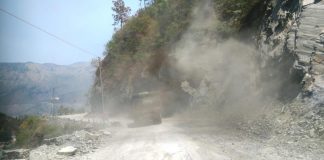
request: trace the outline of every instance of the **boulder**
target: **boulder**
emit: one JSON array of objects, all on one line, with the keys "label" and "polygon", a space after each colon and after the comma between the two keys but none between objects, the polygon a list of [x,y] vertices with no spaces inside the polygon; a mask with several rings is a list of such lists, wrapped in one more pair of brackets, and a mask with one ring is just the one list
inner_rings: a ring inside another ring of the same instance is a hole
[{"label": "boulder", "polygon": [[106,136],[111,137],[112,136],[111,132],[107,131],[103,131],[103,135]]},{"label": "boulder", "polygon": [[58,153],[58,154],[63,155],[69,155],[70,156],[75,154],[77,150],[78,149],[72,146],[68,146],[66,147],[65,147],[59,150]]}]

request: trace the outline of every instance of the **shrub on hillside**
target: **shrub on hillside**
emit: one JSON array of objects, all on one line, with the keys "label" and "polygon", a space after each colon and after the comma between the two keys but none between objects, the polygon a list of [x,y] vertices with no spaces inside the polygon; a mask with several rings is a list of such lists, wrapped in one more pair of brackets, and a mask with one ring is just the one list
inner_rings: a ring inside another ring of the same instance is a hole
[{"label": "shrub on hillside", "polygon": [[49,125],[46,121],[46,120],[36,116],[31,116],[29,117],[28,117],[20,124],[19,129],[17,134],[17,138],[16,145],[22,147],[34,147],[40,144],[44,138],[57,132],[58,131],[58,127],[54,125]]}]

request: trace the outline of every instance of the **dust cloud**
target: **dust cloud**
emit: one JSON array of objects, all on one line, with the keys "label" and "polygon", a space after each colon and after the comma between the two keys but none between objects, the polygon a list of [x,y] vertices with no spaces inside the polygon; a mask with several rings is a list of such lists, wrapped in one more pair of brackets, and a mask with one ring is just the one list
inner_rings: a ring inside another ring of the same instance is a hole
[{"label": "dust cloud", "polygon": [[215,28],[218,24],[217,15],[214,10],[211,1],[207,0],[202,2],[193,12],[193,20],[191,25],[173,50],[171,55],[177,60],[177,69],[186,77],[181,84],[182,90],[191,95],[190,104],[190,108],[200,110],[204,107],[208,112],[211,110],[216,110],[220,111],[224,114],[237,114],[254,113],[263,108],[274,99],[262,95],[263,90],[270,86],[262,82],[260,78],[261,71],[258,62],[258,52],[253,44],[251,44],[233,39],[222,39],[217,36]]}]

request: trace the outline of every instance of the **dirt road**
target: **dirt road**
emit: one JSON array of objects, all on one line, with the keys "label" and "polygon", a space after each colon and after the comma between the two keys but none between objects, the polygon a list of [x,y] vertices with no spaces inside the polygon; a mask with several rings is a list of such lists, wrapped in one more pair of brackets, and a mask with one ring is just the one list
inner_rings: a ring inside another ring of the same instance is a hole
[{"label": "dirt road", "polygon": [[248,160],[255,159],[259,160],[266,159],[273,159],[277,160],[282,159],[324,159],[324,155],[323,148],[313,148],[306,145],[300,146],[300,142],[279,139],[275,137],[265,139],[257,138],[251,138],[234,130],[228,130],[215,127],[200,125],[194,125],[174,119],[165,119],[163,123],[164,124],[131,129],[125,128],[108,129],[113,132],[113,137],[105,139],[102,145],[95,152],[80,156],[73,157],[73,159],[115,160],[231,160]]}]

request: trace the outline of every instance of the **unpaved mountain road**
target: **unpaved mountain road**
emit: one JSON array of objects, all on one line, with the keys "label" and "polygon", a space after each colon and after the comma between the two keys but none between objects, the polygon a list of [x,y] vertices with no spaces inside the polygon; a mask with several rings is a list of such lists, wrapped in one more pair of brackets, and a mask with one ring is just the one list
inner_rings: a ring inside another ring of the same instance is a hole
[{"label": "unpaved mountain road", "polygon": [[302,142],[281,139],[275,136],[271,138],[264,139],[251,137],[244,134],[237,130],[223,129],[220,127],[200,125],[184,122],[174,118],[165,119],[161,125],[148,126],[137,128],[130,128],[122,127],[111,129],[106,129],[113,133],[113,137],[104,139],[101,145],[94,152],[83,155],[76,155],[68,159],[76,159],[111,160],[249,160],[253,159],[258,160],[267,159],[271,160],[302,159],[300,160],[309,159],[319,160],[324,159],[323,147],[310,147]]}]

